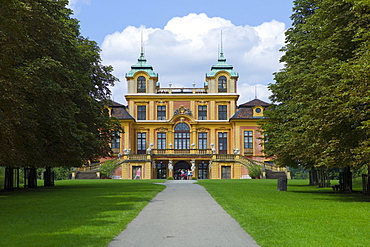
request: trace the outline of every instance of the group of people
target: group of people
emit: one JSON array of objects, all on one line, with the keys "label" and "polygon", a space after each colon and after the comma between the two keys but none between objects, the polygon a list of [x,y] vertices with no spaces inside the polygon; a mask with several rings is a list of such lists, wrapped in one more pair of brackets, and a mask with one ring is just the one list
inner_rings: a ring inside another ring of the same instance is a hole
[{"label": "group of people", "polygon": [[186,170],[182,169],[180,173],[180,176],[181,180],[191,180],[192,178],[192,170],[188,169],[190,170]]}]

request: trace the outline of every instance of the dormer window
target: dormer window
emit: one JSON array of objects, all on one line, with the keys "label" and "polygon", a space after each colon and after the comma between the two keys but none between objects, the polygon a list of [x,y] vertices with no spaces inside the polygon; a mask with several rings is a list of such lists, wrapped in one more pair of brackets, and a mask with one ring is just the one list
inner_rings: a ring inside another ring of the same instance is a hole
[{"label": "dormer window", "polygon": [[263,116],[263,108],[261,106],[257,106],[253,108],[253,117],[256,118],[262,118]]},{"label": "dormer window", "polygon": [[221,93],[227,92],[227,78],[224,76],[220,76],[218,79],[218,92]]},{"label": "dormer window", "polygon": [[146,78],[143,76],[139,76],[137,80],[137,93],[146,93]]}]

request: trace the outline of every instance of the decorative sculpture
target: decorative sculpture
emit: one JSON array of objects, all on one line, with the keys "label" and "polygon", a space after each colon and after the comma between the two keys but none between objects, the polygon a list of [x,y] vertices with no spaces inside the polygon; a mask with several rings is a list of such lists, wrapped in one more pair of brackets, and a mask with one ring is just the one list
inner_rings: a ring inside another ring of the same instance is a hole
[{"label": "decorative sculpture", "polygon": [[172,161],[169,161],[168,166],[168,168],[171,172],[173,169]]}]

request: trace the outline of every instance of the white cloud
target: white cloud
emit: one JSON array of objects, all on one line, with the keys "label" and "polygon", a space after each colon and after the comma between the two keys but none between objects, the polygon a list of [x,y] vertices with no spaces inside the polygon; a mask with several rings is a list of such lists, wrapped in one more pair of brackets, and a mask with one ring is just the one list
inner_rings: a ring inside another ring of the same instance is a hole
[{"label": "white cloud", "polygon": [[270,94],[266,86],[273,81],[273,74],[283,66],[278,62],[282,53],[278,51],[284,44],[285,24],[274,20],[267,22],[255,27],[249,26],[235,26],[228,20],[218,17],[211,18],[204,14],[190,14],[183,17],[173,17],[163,29],[127,26],[123,31],[106,36],[101,47],[104,64],[111,64],[114,68],[114,74],[121,80],[112,90],[114,100],[125,104],[124,95],[126,91],[126,85],[125,74],[130,70],[130,66],[136,63],[140,53],[141,35],[142,30],[146,57],[149,64],[153,66],[155,72],[159,74],[159,80],[162,87],[167,87],[170,81],[174,87],[180,86],[190,87],[194,81],[197,87],[202,87],[205,80],[205,73],[209,72],[211,66],[217,63],[219,46],[221,42],[220,34],[222,29],[223,37],[223,50],[228,63],[233,65],[235,71],[239,73],[238,90],[240,97],[238,105],[255,98],[255,88],[259,99],[267,101]]}]

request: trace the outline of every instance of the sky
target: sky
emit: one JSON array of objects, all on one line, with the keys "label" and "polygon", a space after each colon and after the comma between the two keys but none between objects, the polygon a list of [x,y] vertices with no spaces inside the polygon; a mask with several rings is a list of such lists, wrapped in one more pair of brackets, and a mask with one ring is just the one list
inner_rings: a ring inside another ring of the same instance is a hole
[{"label": "sky", "polygon": [[222,33],[222,46],[227,63],[233,65],[235,71],[239,73],[238,88],[239,99],[237,104],[242,104],[256,98],[269,102],[270,93],[267,87],[273,81],[273,73],[277,72],[284,66],[278,62],[283,53],[279,51],[284,45],[285,39],[284,33],[291,26],[292,0],[158,0],[154,1],[146,0],[70,0],[69,6],[74,12],[74,17],[80,21],[81,35],[97,42],[101,49],[102,64],[107,65],[112,65],[114,69],[113,73],[120,81],[111,88],[113,100],[126,105],[124,95],[127,91],[125,75],[137,61],[140,55],[141,43],[141,32],[143,36],[143,45],[147,61],[159,75],[159,80],[161,87],[168,87],[169,83],[174,87],[191,87],[194,82],[196,87],[203,87],[206,73],[210,71],[212,65],[216,64],[218,59]]}]

